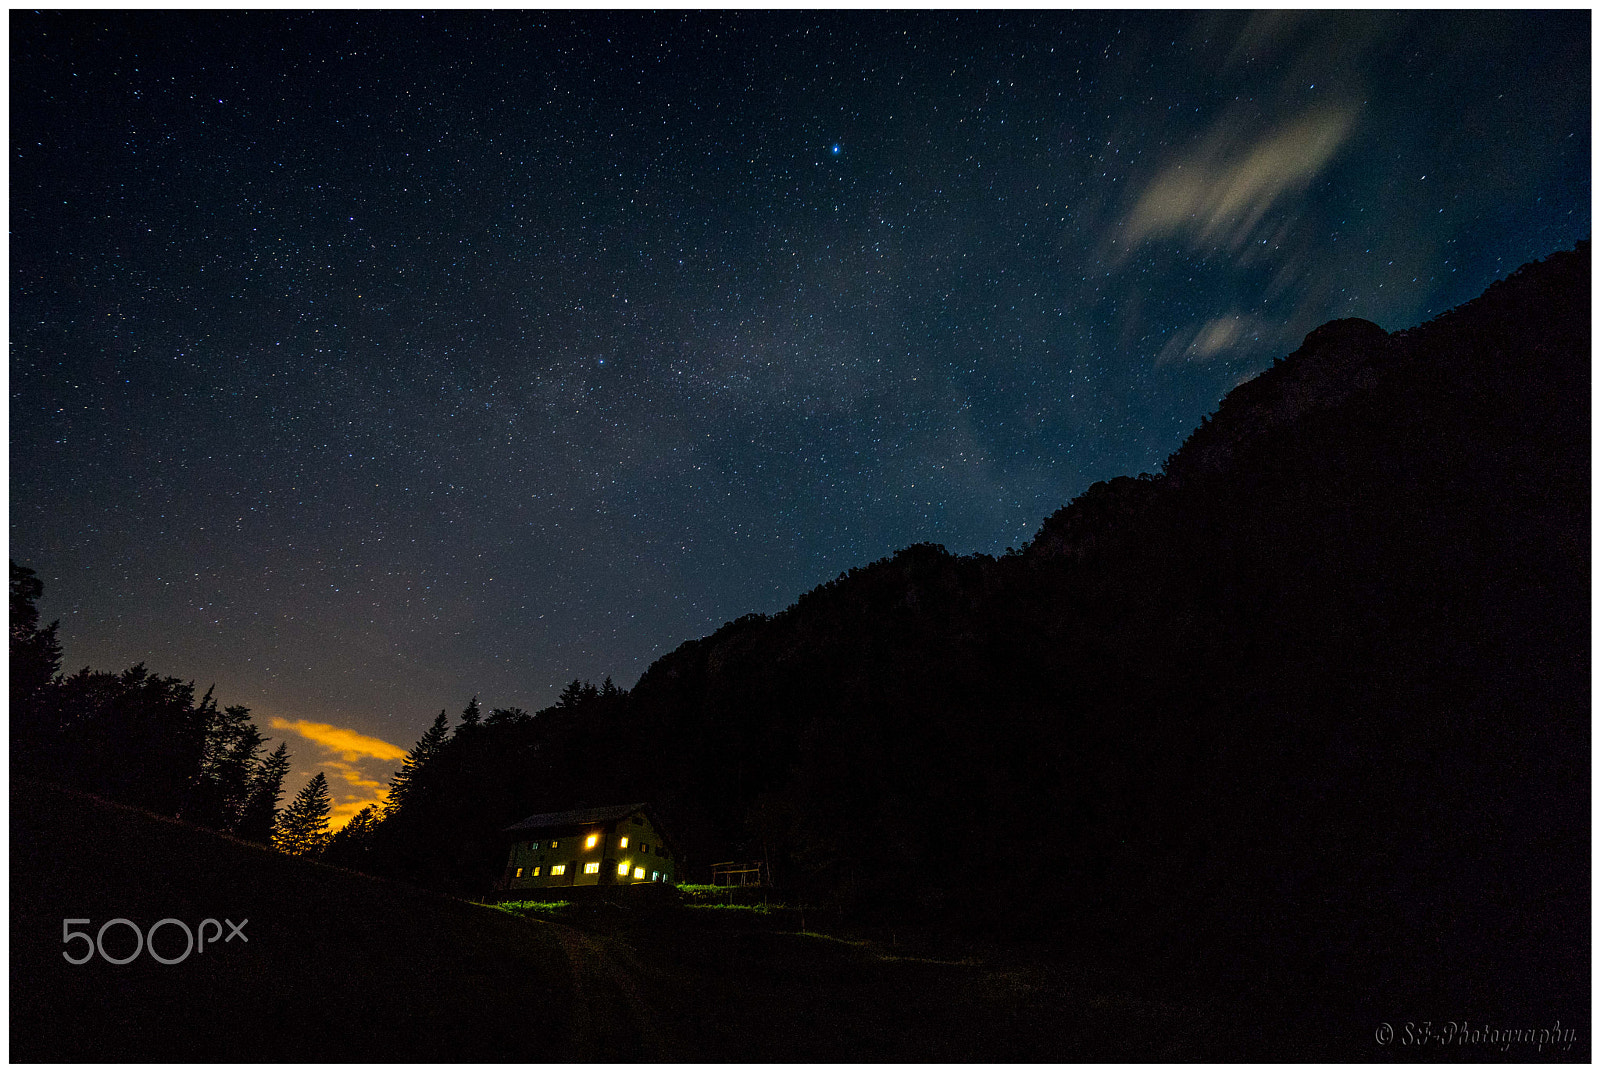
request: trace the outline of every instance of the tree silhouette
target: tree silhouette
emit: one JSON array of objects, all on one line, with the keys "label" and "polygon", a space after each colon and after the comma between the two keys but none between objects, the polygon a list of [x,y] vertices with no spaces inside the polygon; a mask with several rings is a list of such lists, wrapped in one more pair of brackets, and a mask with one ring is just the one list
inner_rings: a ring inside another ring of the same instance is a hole
[{"label": "tree silhouette", "polygon": [[13,742],[18,751],[18,758],[26,763],[45,761],[44,753],[54,745],[56,729],[49,692],[60,671],[61,649],[57,636],[58,622],[40,629],[36,602],[44,590],[34,571],[12,562],[10,566],[10,689]]},{"label": "tree silhouette", "polygon": [[[196,704],[193,682],[152,674],[142,663],[117,674],[85,668],[65,678],[59,675],[60,651],[56,623],[40,629],[36,602],[44,590],[33,570],[11,563],[12,745],[16,770],[82,787],[113,799],[217,829],[242,834],[254,785],[264,763],[258,757],[263,739],[244,706],[219,707],[212,688]],[[253,814],[252,837],[264,841],[270,837],[274,796],[263,814]]]},{"label": "tree silhouette", "polygon": [[271,842],[276,823],[282,792],[282,785],[290,767],[290,759],[286,743],[280,743],[272,753],[257,764],[250,777],[247,795],[235,831],[239,837],[262,843]]},{"label": "tree silhouette", "polygon": [[273,835],[273,845],[281,851],[293,855],[313,856],[319,854],[327,844],[331,799],[324,773],[318,772],[279,816]]},{"label": "tree silhouette", "polygon": [[491,711],[485,722],[486,727],[494,727],[506,723],[527,721],[532,718],[529,714],[522,709],[517,707],[496,708]]},{"label": "tree silhouette", "polygon": [[205,762],[209,709],[194,705],[193,683],[154,675],[140,663],[119,675],[85,669],[63,680],[55,692],[61,720],[58,752],[62,774],[71,781],[112,798],[173,817],[188,802]]},{"label": "tree silhouette", "polygon": [[330,836],[322,859],[334,864],[359,869],[366,866],[380,819],[378,806],[369,805],[364,807],[342,828]]},{"label": "tree silhouette", "polygon": [[201,825],[238,833],[250,794],[251,780],[258,767],[263,737],[249,718],[249,709],[235,704],[219,711],[209,689],[198,710],[204,725],[204,750],[201,769],[197,774],[181,818]]},{"label": "tree silhouette", "polygon": [[446,712],[442,708],[433,723],[408,753],[401,766],[390,782],[387,805],[387,812],[398,813],[422,786],[423,772],[440,753],[449,737],[448,722]]},{"label": "tree silhouette", "polygon": [[585,693],[584,683],[575,678],[562,689],[557,702],[558,707],[568,709],[575,709],[582,703]]}]

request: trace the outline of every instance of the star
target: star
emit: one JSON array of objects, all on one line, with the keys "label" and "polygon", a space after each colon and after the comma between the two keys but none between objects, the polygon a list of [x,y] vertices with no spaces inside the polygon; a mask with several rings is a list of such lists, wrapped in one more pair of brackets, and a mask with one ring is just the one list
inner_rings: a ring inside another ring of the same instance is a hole
[{"label": "star", "polygon": [[[1261,20],[1176,13],[1043,12],[990,18],[969,33],[964,17],[723,14],[617,28],[593,12],[533,16],[503,11],[454,15],[448,36],[405,45],[398,36],[416,17],[263,16],[259,65],[232,70],[233,19],[152,13],[137,21],[23,11],[12,21],[14,266],[31,283],[12,296],[12,557],[46,577],[41,614],[70,620],[69,663],[117,670],[138,660],[236,699],[410,744],[439,710],[470,698],[539,711],[574,677],[632,682],[662,653],[749,612],[775,613],[826,580],[918,542],[998,555],[1099,479],[1157,469],[1236,381],[1296,349],[1307,331],[1338,315],[1413,326],[1589,232],[1588,14],[1430,13],[1400,22],[1347,11],[1310,16],[1262,52]],[[427,645],[429,672],[356,670],[346,648],[378,652],[393,643]],[[862,150],[830,173],[807,140],[836,123]],[[228,539],[178,548],[173,528],[213,535],[207,488],[227,488]],[[1126,95],[1101,39],[1141,28],[1119,63],[1150,76],[1146,93]],[[200,141],[189,109],[215,101],[234,130]],[[808,73],[750,94],[743,62]],[[144,59],[145,22],[196,53]],[[700,68],[690,80],[637,64],[663,48]],[[738,48],[715,42],[725,22],[746,26]],[[91,100],[96,124],[60,129]],[[483,67],[463,81],[458,50]],[[314,79],[316,97],[278,91]],[[512,120],[507,100],[540,102]],[[1504,85],[1482,71],[1523,72]]]}]

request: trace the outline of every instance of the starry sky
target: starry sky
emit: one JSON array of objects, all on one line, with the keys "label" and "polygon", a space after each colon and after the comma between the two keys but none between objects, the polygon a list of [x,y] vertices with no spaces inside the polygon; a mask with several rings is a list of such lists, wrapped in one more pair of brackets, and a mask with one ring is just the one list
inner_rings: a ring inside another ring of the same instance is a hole
[{"label": "starry sky", "polygon": [[147,664],[245,706],[296,754],[295,786],[327,767],[341,816],[373,796],[440,707],[546,706],[572,677],[632,684],[654,658],[747,612],[779,612],[810,588],[916,541],[998,555],[1096,480],[1156,470],[1221,396],[1335,316],[1406,328],[1478,294],[1489,282],[1590,234],[1590,12],[564,12],[11,13],[10,555],[44,580],[43,618],[60,620],[67,670]]}]

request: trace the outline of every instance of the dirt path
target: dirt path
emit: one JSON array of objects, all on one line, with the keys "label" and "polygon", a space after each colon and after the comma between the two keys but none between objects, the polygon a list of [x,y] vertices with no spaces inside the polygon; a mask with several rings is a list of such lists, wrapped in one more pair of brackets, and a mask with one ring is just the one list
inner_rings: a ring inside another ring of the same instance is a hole
[{"label": "dirt path", "polygon": [[625,945],[599,939],[563,925],[551,924],[570,969],[573,989],[571,1021],[568,1029],[567,1052],[568,1061],[681,1061],[686,1051],[638,983],[648,972]]},{"label": "dirt path", "polygon": [[1094,983],[1076,968],[1025,958],[903,947],[686,915],[614,932],[530,918],[567,970],[560,985],[569,999],[567,1018],[551,1026],[557,1036],[554,1052],[562,1062],[914,1062],[1138,1060],[1172,1061],[1230,1051],[1209,1037],[1220,1024],[1237,1031],[1245,1023],[1221,1010],[1180,1005]]}]

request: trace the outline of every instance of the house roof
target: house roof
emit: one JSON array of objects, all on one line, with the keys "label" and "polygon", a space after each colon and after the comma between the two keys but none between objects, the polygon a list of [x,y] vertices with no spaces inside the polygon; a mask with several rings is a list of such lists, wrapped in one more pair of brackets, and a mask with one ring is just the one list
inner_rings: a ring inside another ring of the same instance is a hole
[{"label": "house roof", "polygon": [[649,811],[646,802],[622,805],[610,806],[533,815],[503,829],[507,832],[530,831],[548,828],[608,822],[621,819],[641,810]]}]

